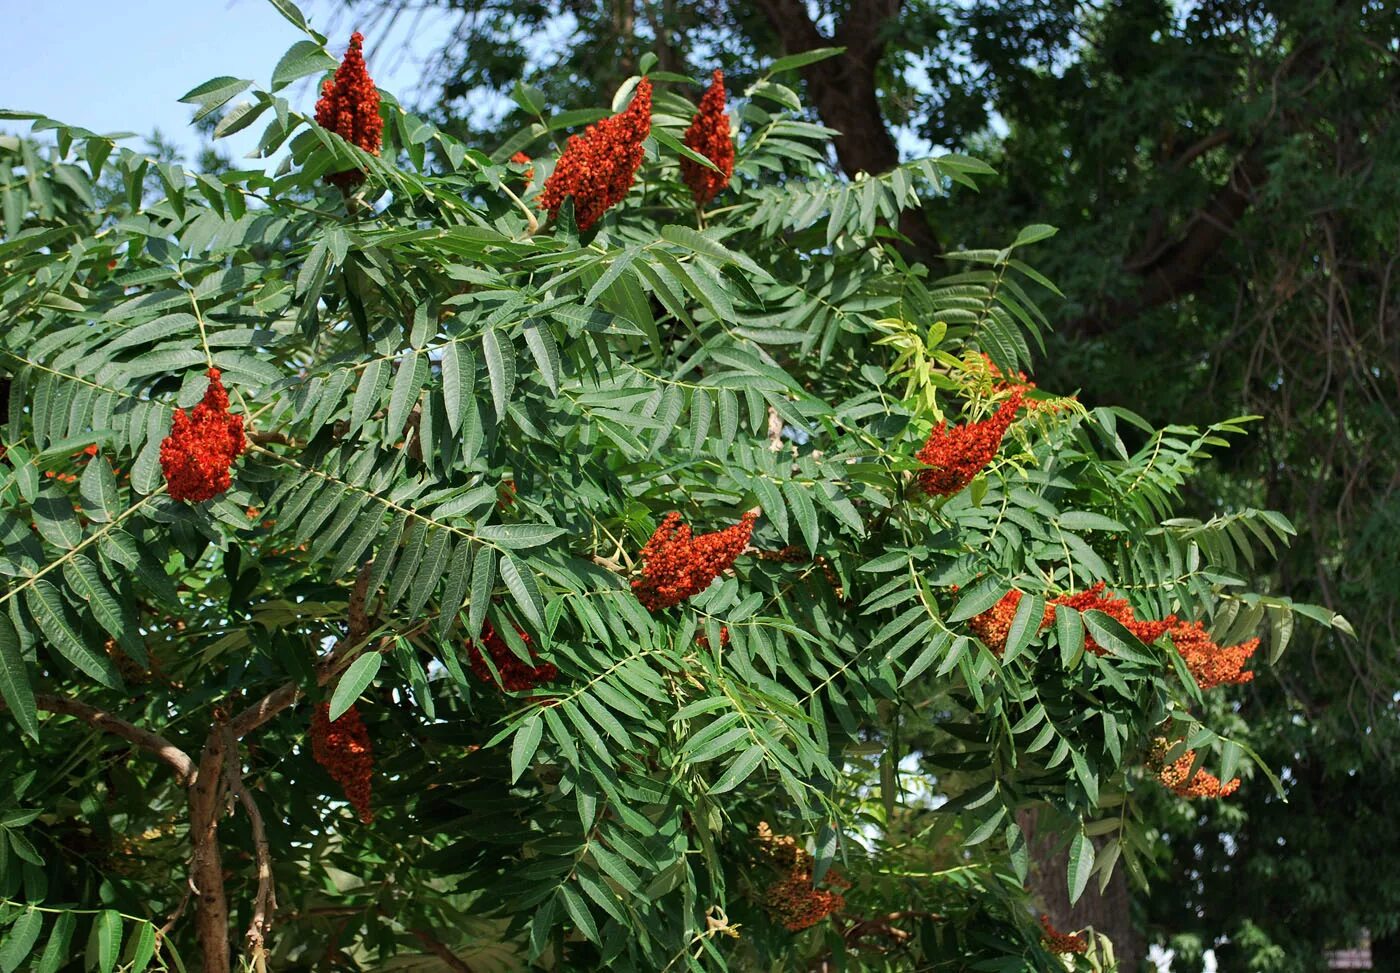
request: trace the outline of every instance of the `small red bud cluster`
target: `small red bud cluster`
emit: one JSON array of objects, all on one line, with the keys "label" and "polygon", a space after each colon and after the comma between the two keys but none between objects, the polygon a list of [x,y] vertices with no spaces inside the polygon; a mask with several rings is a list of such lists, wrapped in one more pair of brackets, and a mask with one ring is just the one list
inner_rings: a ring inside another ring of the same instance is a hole
[{"label": "small red bud cluster", "polygon": [[[46,478],[53,479],[63,483],[72,483],[78,480],[78,475],[59,471],[49,470],[44,473]],[[71,459],[80,459],[84,464],[98,454],[98,447],[95,443],[71,455]],[[3,453],[0,453],[0,458],[3,458]],[[88,460],[81,460],[86,456]]]},{"label": "small red bud cluster", "polygon": [[525,152],[521,151],[511,156],[509,161],[513,163],[530,166],[524,170],[522,176],[524,185],[528,188],[533,181],[534,175],[534,167],[529,165],[532,160]]},{"label": "small red bud cluster", "polygon": [[730,120],[725,111],[726,94],[722,71],[714,70],[710,85],[702,97],[698,110],[684,135],[683,144],[697,154],[709,160],[719,171],[708,168],[688,158],[682,157],[680,163],[682,178],[691,190],[696,206],[704,206],[729,184],[734,168],[734,148],[730,133]]},{"label": "small red bud cluster", "polygon": [[829,869],[822,881],[832,888],[816,888],[812,876],[814,857],[798,845],[792,836],[775,835],[766,822],[759,822],[757,838],[768,864],[786,874],[766,890],[765,903],[789,931],[796,932],[810,927],[845,907],[845,901],[841,891],[850,887],[850,883],[835,869]]},{"label": "small red bud cluster", "polygon": [[630,583],[638,598],[648,610],[655,611],[674,606],[706,589],[721,573],[728,570],[748,545],[757,515],[753,512],[744,513],[739,523],[715,532],[693,536],[689,526],[682,523],[679,512],[670,512],[639,553],[643,563],[641,575]]},{"label": "small red bud cluster", "polygon": [[1240,787],[1240,779],[1236,777],[1224,783],[1216,776],[1203,769],[1198,770],[1195,775],[1189,774],[1197,752],[1189,750],[1170,763],[1165,762],[1165,752],[1181,741],[1171,742],[1159,738],[1154,745],[1148,764],[1149,768],[1155,770],[1160,783],[1178,796],[1185,798],[1224,798],[1235,792]]},{"label": "small red bud cluster", "polygon": [[651,131],[652,88],[650,80],[643,78],[638,84],[634,97],[626,110],[587,127],[582,135],[571,136],[565,150],[545,184],[539,202],[553,219],[566,198],[573,198],[576,222],[580,231],[587,231],[610,207],[625,199],[644,156],[643,144]]},{"label": "small red bud cluster", "polygon": [[1061,933],[1052,925],[1048,916],[1043,914],[1039,917],[1043,933],[1043,941],[1047,950],[1052,953],[1061,954],[1082,954],[1087,952],[1088,945],[1083,936],[1076,934]]},{"label": "small red bud cluster", "polygon": [[371,782],[373,767],[373,754],[370,736],[361,716],[353,705],[332,722],[329,718],[329,704],[321,703],[313,714],[311,729],[312,753],[314,758],[344,790],[346,796],[363,823],[370,823],[373,818],[371,803]]},{"label": "small red bud cluster", "polygon": [[[500,677],[500,685],[508,691],[517,692],[531,690],[542,684],[553,682],[558,678],[558,670],[553,664],[546,662],[532,666],[519,659],[489,622],[483,628],[479,644],[484,647]],[[491,669],[478,643],[468,640],[467,647],[472,672],[482,683],[495,684]],[[517,629],[520,638],[528,646],[531,641],[529,634]],[[538,654],[534,649],[530,649],[531,660],[537,660]]]},{"label": "small red bud cluster", "polygon": [[924,445],[916,455],[917,460],[928,467],[917,474],[918,484],[925,493],[938,496],[951,496],[963,490],[995,456],[1006,432],[1022,404],[1024,389],[1016,389],[999,407],[994,415],[985,420],[950,426],[945,420],[932,430]]},{"label": "small red bud cluster", "polygon": [[[730,645],[730,635],[727,626],[722,626],[719,635],[719,642],[721,647]],[[695,640],[696,644],[704,648],[709,648],[710,642],[707,635],[702,632],[696,635]]]},{"label": "small red bud cluster", "polygon": [[[370,154],[379,155],[383,123],[380,113],[380,95],[367,70],[362,51],[363,35],[357,31],[353,33],[345,55],[333,77],[324,82],[321,96],[316,105],[315,117],[318,125],[339,135],[347,141]],[[326,181],[348,192],[365,180],[365,172],[357,169],[325,175]]]},{"label": "small red bud cluster", "polygon": [[160,444],[160,460],[170,496],[177,500],[204,502],[227,490],[231,484],[230,470],[233,462],[246,448],[242,417],[229,414],[228,396],[217,368],[209,368],[209,384],[202,401],[188,414],[179,408],[175,409],[170,433]]},{"label": "small red bud cluster", "polygon": [[1169,630],[1169,635],[1191,674],[1203,692],[1224,684],[1241,684],[1252,680],[1255,673],[1242,669],[1260,645],[1260,639],[1254,638],[1232,647],[1221,647],[1211,639],[1199,621],[1187,622],[1175,622]]}]

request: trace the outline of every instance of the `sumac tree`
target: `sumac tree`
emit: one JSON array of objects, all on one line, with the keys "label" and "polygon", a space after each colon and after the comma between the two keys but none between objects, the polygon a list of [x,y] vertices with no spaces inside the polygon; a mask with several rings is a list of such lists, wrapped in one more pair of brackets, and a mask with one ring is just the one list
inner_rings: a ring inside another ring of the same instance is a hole
[{"label": "sumac tree", "polygon": [[950,275],[901,261],[890,227],[923,197],[972,184],[985,166],[951,155],[849,182],[828,170],[831,131],[803,120],[793,92],[762,79],[729,106],[734,153],[716,150],[722,88],[699,123],[665,71],[624,83],[611,110],[544,115],[493,158],[466,148],[372,89],[355,43],[315,112],[286,98],[291,82],[338,66],[290,2],[275,4],[309,36],[287,53],[266,89],[221,76],[185,96],[225,134],[265,121],[259,159],[247,169],[199,174],[116,146],[110,138],[32,115],[34,135],[0,140],[3,461],[0,465],[0,692],[7,710],[0,802],[0,967],[128,969],[368,969],[417,953],[450,970],[803,968],[829,960],[871,969],[1107,967],[1112,949],[1092,932],[1043,928],[1025,891],[1027,810],[1068,859],[1069,897],[1142,858],[1140,803],[1168,786],[1197,796],[1262,785],[1238,720],[1203,696],[1196,680],[1239,681],[1257,629],[1281,652],[1296,613],[1330,616],[1249,591],[1254,557],[1294,532],[1282,515],[1248,509],[1199,523],[1177,509],[1191,472],[1244,423],[1152,429],[1127,410],[1096,408],[1037,389],[1023,376],[1045,323],[1031,296],[1054,288],[1021,258],[1054,230],[1032,225],[1006,247],[949,253]]}]

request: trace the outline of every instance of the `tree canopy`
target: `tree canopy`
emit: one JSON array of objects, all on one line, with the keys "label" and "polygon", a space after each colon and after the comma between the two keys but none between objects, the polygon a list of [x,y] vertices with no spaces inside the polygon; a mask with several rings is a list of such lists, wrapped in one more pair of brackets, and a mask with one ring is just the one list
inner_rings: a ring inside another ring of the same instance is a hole
[{"label": "tree canopy", "polygon": [[[1237,932],[1252,944],[1236,962],[1318,968],[1329,946],[1345,945],[1366,928],[1391,956],[1400,942],[1400,899],[1388,884],[1378,890],[1365,868],[1340,868],[1319,880],[1318,862],[1350,862],[1362,845],[1392,847],[1397,835],[1385,828],[1361,842],[1333,819],[1357,822],[1384,803],[1395,768],[1396,614],[1393,599],[1373,597],[1400,577],[1392,535],[1397,519],[1396,313],[1391,278],[1396,224],[1397,11],[1393,4],[1296,2],[1171,4],[1147,0],[1102,4],[889,0],[719,4],[695,0],[592,4],[495,2],[469,5],[492,16],[463,15],[421,97],[439,123],[489,148],[499,144],[500,116],[482,108],[522,76],[553,104],[571,105],[609,89],[649,50],[670,70],[698,73],[718,64],[745,83],[772,58],[816,48],[840,47],[837,57],[779,75],[811,104],[811,116],[842,132],[831,158],[845,175],[888,172],[920,144],[981,157],[996,169],[973,193],[954,193],[899,222],[909,252],[927,257],[1043,221],[1061,227],[1060,242],[1037,259],[1068,295],[1045,305],[1054,327],[1035,372],[1045,386],[1081,390],[1087,401],[1127,405],[1154,422],[1210,422],[1233,408],[1265,417],[1259,431],[1213,469],[1192,496],[1218,511],[1268,505],[1303,517],[1302,535],[1271,569],[1281,591],[1347,613],[1360,637],[1301,631],[1299,650],[1237,697],[1294,794],[1287,807],[1258,791],[1241,795],[1242,813],[1201,815],[1197,826],[1162,820],[1164,887],[1190,886],[1200,894],[1144,897],[1150,934],[1210,942]],[[395,0],[348,3],[362,23],[384,26],[410,9]],[[1228,847],[1200,837],[1218,832],[1242,838]],[[539,46],[539,36],[569,37],[568,44]]]},{"label": "tree canopy", "polygon": [[[196,173],[46,117],[0,142],[3,415],[0,685],[9,723],[0,825],[0,967],[73,968],[387,968],[414,952],[449,969],[756,969],[842,962],[870,969],[1108,967],[1111,939],[1037,917],[1027,879],[1052,858],[1067,903],[1121,875],[1155,872],[1160,821],[1183,801],[1283,790],[1221,686],[1263,681],[1299,626],[1348,632],[1341,616],[1261,587],[1269,561],[1297,532],[1285,515],[1243,503],[1213,512],[1211,460],[1248,432],[1250,417],[1154,425],[1128,406],[1057,394],[1025,377],[1046,354],[1056,230],[1038,221],[945,253],[946,271],[914,258],[911,215],[1008,178],[955,153],[845,178],[830,164],[847,150],[780,78],[830,62],[848,71],[850,50],[784,54],[696,108],[704,83],[641,53],[601,108],[558,110],[538,87],[515,89],[522,124],[485,150],[405,110],[367,76],[357,34],[342,61],[288,0],[273,1],[305,33],[263,85],[223,75],[184,96],[218,137],[260,123],[265,166]],[[286,97],[295,80],[327,76],[315,111]]]}]

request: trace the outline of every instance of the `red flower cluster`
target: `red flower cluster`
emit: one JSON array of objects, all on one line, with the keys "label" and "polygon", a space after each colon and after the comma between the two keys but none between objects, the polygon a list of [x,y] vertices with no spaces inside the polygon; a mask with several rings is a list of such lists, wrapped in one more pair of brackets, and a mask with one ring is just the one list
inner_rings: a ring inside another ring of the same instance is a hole
[{"label": "red flower cluster", "polygon": [[228,397],[217,368],[209,368],[209,384],[202,401],[188,414],[179,408],[175,409],[170,433],[161,443],[160,460],[170,495],[173,499],[195,502],[206,501],[228,489],[231,484],[230,470],[233,460],[246,449],[242,416],[230,415]]},{"label": "red flower cluster", "polygon": [[[1051,601],[1050,605],[1063,605],[1081,612],[1097,610],[1114,618],[1146,645],[1151,645],[1177,621],[1175,616],[1170,615],[1162,621],[1141,620],[1137,618],[1131,605],[1127,600],[1110,593],[1105,593],[1105,584],[1099,581],[1089,589],[1074,595],[1059,596]],[[1085,642],[1086,650],[1100,656],[1106,655],[1106,650],[1086,633]]]},{"label": "red flower cluster", "polygon": [[[532,161],[530,157],[522,151],[514,153],[509,161],[516,164],[529,165]],[[534,175],[534,170],[532,165],[523,172],[523,181],[526,188],[532,183]]]},{"label": "red flower cluster", "polygon": [[[1128,600],[1105,592],[1105,583],[1099,582],[1088,589],[1076,594],[1058,596],[1048,601],[1038,629],[1042,629],[1054,621],[1056,606],[1064,606],[1080,612],[1098,610],[1114,618],[1147,645],[1153,644],[1164,632],[1171,631],[1175,639],[1177,631],[1191,628],[1182,624],[1172,615],[1161,621],[1139,620]],[[972,632],[998,656],[1002,655],[1011,624],[1023,594],[1014,590],[1006,593],[998,603],[969,621]],[[1209,647],[1200,649],[1202,654],[1209,650],[1231,655],[1212,656],[1211,660],[1221,667],[1228,666],[1235,658],[1237,650],[1220,650],[1209,642]],[[1085,649],[1101,657],[1107,652],[1091,635],[1085,634]],[[1239,645],[1238,650],[1249,649],[1235,665],[1235,672],[1257,644],[1256,639],[1254,645]]]},{"label": "red flower cluster", "polygon": [[1088,945],[1082,935],[1061,933],[1052,925],[1047,915],[1041,914],[1040,921],[1043,931],[1043,941],[1048,951],[1052,953],[1063,954],[1082,954],[1087,952]]},{"label": "red flower cluster", "polygon": [[[1160,783],[1182,798],[1223,798],[1235,792],[1241,783],[1237,776],[1223,785],[1218,777],[1202,769],[1188,779],[1195,756],[1195,750],[1188,750],[1173,762],[1162,767],[1157,773]],[[1159,753],[1167,748],[1161,745]]]},{"label": "red flower cluster", "polygon": [[1036,387],[1035,382],[1031,381],[1024,371],[1017,371],[1014,376],[1008,376],[995,364],[989,355],[981,352],[981,357],[985,361],[989,376],[994,381],[993,390],[997,392],[1011,392],[1017,390],[1024,392]]},{"label": "red flower cluster", "polygon": [[[363,35],[357,31],[353,33],[345,56],[332,78],[325,81],[315,114],[317,125],[335,133],[364,151],[377,155],[380,149],[383,123],[380,114],[380,95],[368,73],[362,53]],[[365,180],[365,173],[360,170],[350,170],[325,175],[326,181],[348,192]]]},{"label": "red flower cluster", "polygon": [[845,907],[845,900],[839,889],[848,889],[851,885],[837,870],[829,869],[822,882],[832,889],[817,889],[812,880],[813,856],[798,845],[793,837],[774,834],[765,821],[758,825],[758,841],[770,865],[787,874],[766,890],[765,902],[789,931],[802,931]]},{"label": "red flower cluster", "polygon": [[632,587],[639,600],[648,610],[655,611],[674,606],[706,589],[718,575],[729,569],[748,545],[757,515],[752,512],[745,513],[739,523],[719,531],[693,536],[689,526],[682,523],[679,512],[670,512],[639,553],[643,564],[641,576],[632,581]]},{"label": "red flower cluster", "polygon": [[[484,627],[480,641],[500,677],[500,684],[504,689],[514,692],[531,690],[542,684],[555,681],[559,674],[556,666],[547,662],[532,666],[519,659],[494,628],[488,622]],[[477,643],[469,640],[467,644],[471,671],[483,683],[496,684],[482,651]],[[528,634],[517,629],[520,638],[528,646],[531,640]],[[531,648],[530,653],[532,660],[538,658],[537,652]]]},{"label": "red flower cluster", "polygon": [[717,172],[683,156],[680,163],[682,178],[691,191],[697,206],[704,206],[729,184],[734,167],[734,148],[730,133],[730,122],[725,110],[726,94],[722,71],[714,70],[711,84],[702,97],[698,110],[684,136],[683,145],[709,160],[718,168]]},{"label": "red flower cluster", "polygon": [[651,131],[652,83],[644,77],[639,83],[627,110],[588,126],[582,136],[571,136],[566,148],[546,182],[539,203],[553,219],[566,198],[573,197],[576,221],[580,230],[587,231],[610,207],[625,199],[644,156],[643,144]]},{"label": "red flower cluster", "polygon": [[1199,621],[1174,623],[1169,630],[1169,635],[1188,669],[1203,691],[1225,684],[1240,684],[1253,680],[1254,672],[1242,670],[1261,643],[1257,637],[1232,647],[1221,647],[1212,640]]},{"label": "red flower cluster", "polygon": [[[992,608],[972,618],[968,623],[975,636],[990,648],[996,656],[1000,657],[1004,650],[1010,627],[1023,596],[1021,591],[1012,590],[1007,592]],[[1054,619],[1053,600],[1045,608],[1038,630],[1042,629]]]},{"label": "red flower cluster", "polygon": [[371,781],[373,766],[372,746],[368,731],[359,713],[353,705],[332,722],[329,718],[329,704],[323,703],[316,708],[312,718],[311,735],[313,757],[344,790],[347,798],[364,824],[373,820],[371,804]]},{"label": "red flower cluster", "polygon": [[985,420],[950,427],[945,420],[934,428],[916,458],[930,468],[918,472],[918,482],[921,489],[930,495],[951,496],[965,488],[994,457],[1006,432],[1022,404],[1023,390],[1017,389],[1001,405],[993,416]]}]

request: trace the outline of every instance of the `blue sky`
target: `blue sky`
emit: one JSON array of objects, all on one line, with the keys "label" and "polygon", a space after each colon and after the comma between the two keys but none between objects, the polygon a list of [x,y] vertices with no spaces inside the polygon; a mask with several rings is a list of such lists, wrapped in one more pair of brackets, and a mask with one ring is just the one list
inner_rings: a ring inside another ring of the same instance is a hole
[{"label": "blue sky", "polygon": [[[304,36],[265,0],[31,0],[0,0],[5,26],[5,51],[0,60],[0,107],[33,111],[99,132],[126,131],[146,135],[156,128],[192,155],[200,141],[188,125],[193,109],[176,101],[182,94],[211,77],[227,75],[252,79],[264,86],[285,50]],[[410,103],[419,69],[413,49],[406,57],[399,39],[369,50],[370,68],[378,84]],[[331,51],[338,56],[354,26],[337,0],[301,0],[300,5],[314,27],[329,35]],[[263,126],[255,125],[228,140],[228,150],[239,156],[254,146]],[[309,114],[316,94],[309,82],[289,89],[290,98]],[[430,27],[415,36],[413,48],[425,52],[440,35]],[[28,128],[25,123],[2,122],[0,129]],[[140,139],[126,144],[140,148]]]}]

